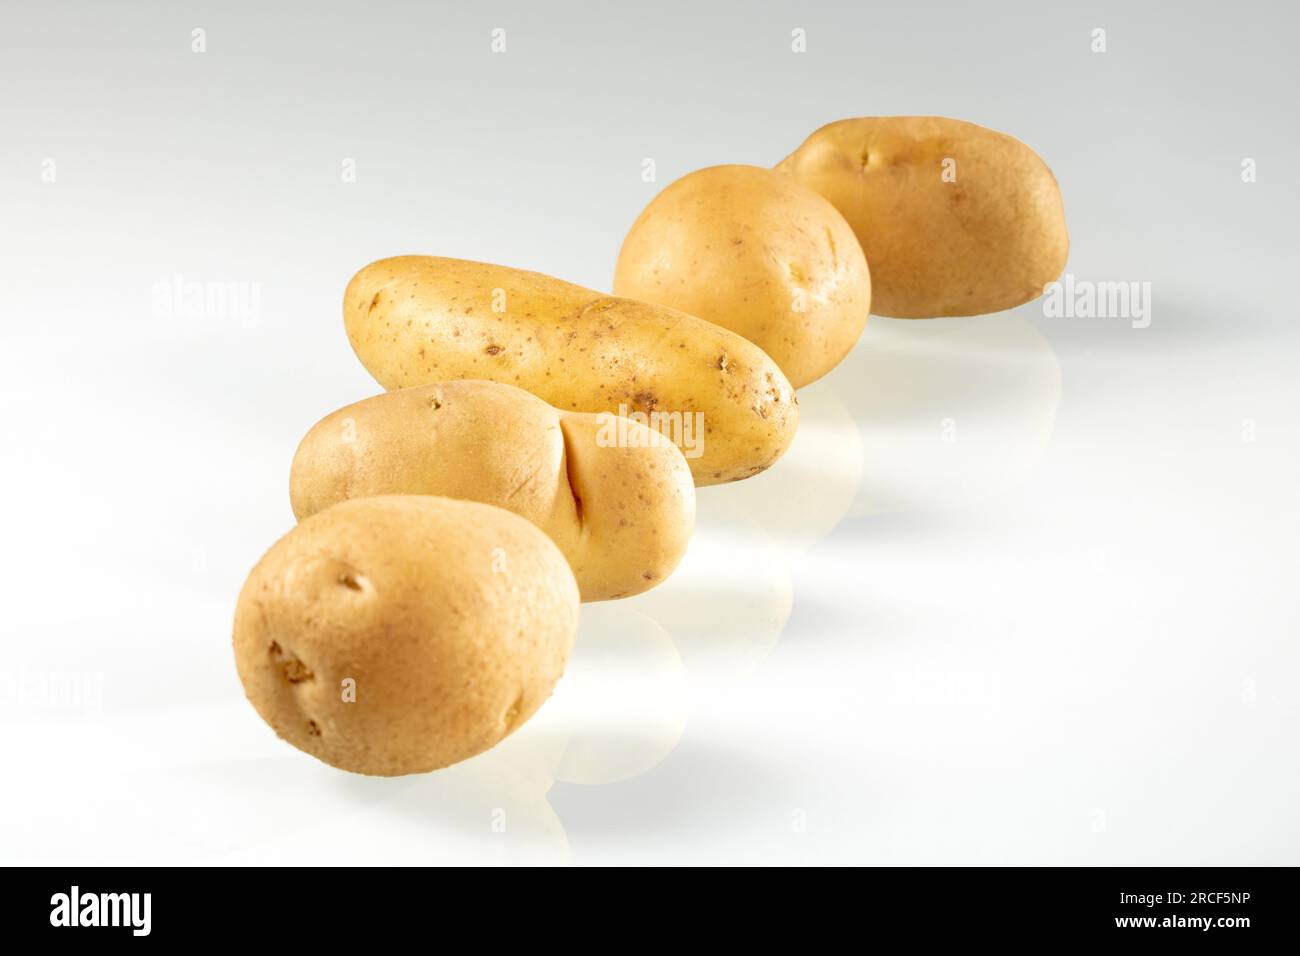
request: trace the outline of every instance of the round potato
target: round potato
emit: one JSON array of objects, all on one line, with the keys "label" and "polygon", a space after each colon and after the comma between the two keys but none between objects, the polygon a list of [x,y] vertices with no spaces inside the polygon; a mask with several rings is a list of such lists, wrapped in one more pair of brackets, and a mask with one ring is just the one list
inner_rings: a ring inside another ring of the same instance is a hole
[{"label": "round potato", "polygon": [[301,442],[292,465],[290,487],[292,508],[299,520],[346,499],[385,494],[430,494],[494,504],[524,517],[547,533],[569,560],[584,601],[623,597],[645,591],[666,578],[684,555],[694,524],[695,492],[689,469],[678,447],[644,424],[608,415],[559,411],[521,388],[486,381],[460,380],[384,393],[341,409],[319,421]]},{"label": "round potato", "polygon": [[386,389],[393,389],[461,379],[484,379],[519,386],[563,410],[641,417],[681,448],[698,486],[747,478],[771,466],[792,442],[798,416],[793,388],[771,358],[744,337],[692,315],[635,300],[608,296],[538,273],[450,258],[406,256],[381,260],[362,269],[350,282],[344,296],[344,319],[350,341],[361,362]]},{"label": "round potato", "polygon": [[775,168],[825,196],[849,221],[871,265],[874,313],[905,318],[976,315],[1008,309],[1038,297],[1064,270],[1069,245],[1060,190],[1049,168],[1031,148],[1009,136],[968,122],[936,117],[872,117],[839,121],[821,128]]},{"label": "round potato", "polygon": [[661,304],[695,315],[742,335],[770,355],[796,389],[819,378],[841,361],[859,338],[870,311],[871,279],[866,258],[849,224],[826,199],[792,179],[760,167],[725,165],[699,170],[675,181],[655,197],[632,225],[618,257],[613,288],[615,294]]},{"label": "round potato", "polygon": [[576,635],[579,591],[564,557],[546,535],[523,518],[485,504],[425,496],[381,496],[344,502],[308,518],[274,545],[252,570],[239,597],[234,624],[234,649],[238,672],[250,702],[281,738],[330,765],[362,774],[395,775],[432,771],[487,750],[522,724],[547,699],[562,672]]}]

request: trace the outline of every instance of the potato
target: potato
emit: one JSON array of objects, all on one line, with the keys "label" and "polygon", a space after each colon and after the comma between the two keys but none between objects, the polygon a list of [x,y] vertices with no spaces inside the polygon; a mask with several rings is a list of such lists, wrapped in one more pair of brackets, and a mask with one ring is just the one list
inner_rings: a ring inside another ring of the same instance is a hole
[{"label": "potato", "polygon": [[291,469],[290,492],[294,513],[300,520],[348,498],[387,494],[432,494],[493,504],[524,517],[547,533],[569,560],[584,601],[622,597],[645,591],[666,578],[683,556],[694,524],[695,493],[689,469],[678,447],[645,425],[612,416],[559,411],[522,389],[489,381],[461,380],[388,392],[340,409],[318,422],[300,443]]},{"label": "potato", "polygon": [[1069,245],[1060,190],[1050,170],[1030,148],[1010,136],[966,122],[936,117],[872,117],[837,121],[818,130],[775,168],[825,196],[848,220],[865,251],[873,280],[873,311],[879,315],[909,318],[973,315],[1008,309],[1037,297],[1063,272]]},{"label": "potato", "polygon": [[630,228],[617,261],[613,289],[615,294],[661,304],[698,316],[746,337],[774,359],[795,388],[816,380],[836,365],[857,342],[870,311],[871,281],[866,260],[850,226],[827,200],[791,179],[755,166],[725,165],[699,170],[675,181],[655,197]]},{"label": "potato", "polygon": [[485,504],[425,496],[382,496],[346,501],[306,519],[275,544],[253,569],[240,594],[234,623],[234,650],[239,675],[251,704],[281,738],[330,765],[354,772],[386,776],[430,771],[461,761],[493,746],[525,722],[546,699],[560,677],[577,632],[578,589],[563,555],[542,531],[518,516]]},{"label": "potato", "polygon": [[368,370],[387,390],[459,379],[484,379],[520,386],[562,410],[647,417],[649,426],[674,439],[687,459],[697,485],[713,484],[746,478],[771,466],[790,445],[797,423],[797,401],[789,382],[770,358],[745,338],[693,316],[660,306],[604,295],[542,274],[458,259],[408,256],[375,261],[350,281],[344,296],[345,325],[354,350]]}]

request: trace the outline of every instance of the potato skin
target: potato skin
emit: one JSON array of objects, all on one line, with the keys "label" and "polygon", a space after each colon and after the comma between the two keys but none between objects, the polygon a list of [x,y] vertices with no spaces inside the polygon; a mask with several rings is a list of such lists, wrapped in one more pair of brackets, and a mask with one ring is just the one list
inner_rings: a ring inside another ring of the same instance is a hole
[{"label": "potato skin", "polygon": [[383,387],[393,389],[459,379],[484,379],[518,386],[566,411],[702,416],[702,449],[683,448],[697,486],[748,478],[772,465],[791,443],[797,423],[797,398],[778,366],[756,346],[736,334],[691,315],[639,301],[608,296],[539,273],[450,258],[405,256],[381,260],[362,269],[350,282],[344,296],[345,327],[357,356]]},{"label": "potato skin", "polygon": [[387,494],[429,494],[493,504],[522,516],[546,532],[570,561],[584,602],[639,594],[664,580],[683,557],[694,525],[695,493],[689,469],[679,449],[644,425],[625,420],[625,444],[611,444],[608,439],[617,434],[600,415],[559,411],[521,388],[486,381],[462,380],[387,392],[335,411],[316,424],[300,443],[291,468],[290,491],[294,514],[301,520],[345,499]]},{"label": "potato skin", "polygon": [[857,342],[871,309],[871,280],[867,261],[848,222],[825,198],[792,179],[753,165],[723,165],[695,171],[667,186],[641,213],[625,238],[616,264],[614,294],[665,305],[707,320],[744,336],[772,357],[796,389],[818,379],[841,361]]},{"label": "potato skin", "polygon": [[[233,639],[237,670],[251,704],[281,738],[332,766],[358,773],[389,776],[435,770],[490,748],[518,727],[546,700],[561,675],[577,631],[578,589],[563,555],[541,531],[517,516],[484,504],[424,496],[382,496],[344,502],[308,518],[278,541],[252,570],[238,599]],[[344,700],[347,680],[354,681],[355,701]]]},{"label": "potato skin", "polygon": [[[1060,189],[1049,168],[1032,149],[1008,135],[952,118],[903,116],[849,119],[823,126],[775,168],[825,196],[848,219],[866,254],[873,280],[873,313],[908,318],[973,315],[1005,310],[1038,297],[1064,270],[1069,244]],[[943,181],[945,159],[955,160],[955,181]]]}]

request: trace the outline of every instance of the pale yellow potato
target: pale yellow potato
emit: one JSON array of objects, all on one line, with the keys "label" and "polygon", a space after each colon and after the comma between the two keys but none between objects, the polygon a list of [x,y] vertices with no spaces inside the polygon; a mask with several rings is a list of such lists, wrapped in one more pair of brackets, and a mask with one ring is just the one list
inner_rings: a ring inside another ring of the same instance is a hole
[{"label": "pale yellow potato", "polygon": [[350,341],[361,362],[387,390],[459,379],[484,379],[520,386],[563,411],[647,415],[651,427],[672,437],[684,453],[697,486],[739,480],[763,471],[777,460],[793,439],[798,417],[795,391],[772,359],[745,338],[695,316],[661,306],[606,295],[538,273],[470,261],[436,257],[406,256],[380,260],[362,269],[350,282],[344,296],[344,319]]},{"label": "pale yellow potato", "polygon": [[1032,149],[1010,136],[970,123],[938,117],[870,117],[837,121],[818,130],[775,168],[825,196],[849,221],[871,264],[874,313],[907,318],[974,315],[1008,309],[1038,297],[1064,270],[1069,246],[1061,193],[1049,168]]},{"label": "pale yellow potato", "polygon": [[281,738],[328,764],[353,772],[386,776],[430,771],[461,761],[490,748],[524,723],[553,691],[576,637],[579,602],[577,586],[564,556],[542,531],[518,515],[481,503],[415,495],[374,497],[346,501],[308,518],[277,542],[253,568],[238,599],[233,639],[237,670],[251,704]]},{"label": "pale yellow potato", "polygon": [[606,415],[559,411],[521,388],[480,380],[460,380],[387,392],[338,410],[318,422],[300,443],[291,468],[290,491],[294,514],[301,520],[345,499],[386,494],[430,494],[495,504],[525,518],[546,532],[568,558],[585,601],[624,597],[647,590],[666,578],[684,555],[695,520],[695,491],[687,463],[675,445],[643,424]]},{"label": "pale yellow potato", "polygon": [[615,294],[665,305],[695,315],[744,336],[772,357],[796,389],[821,377],[843,359],[858,340],[871,309],[871,280],[867,261],[850,226],[829,201],[794,180],[757,166],[725,165],[698,170],[674,182],[657,195],[635,221],[625,239],[617,262],[613,287]]}]

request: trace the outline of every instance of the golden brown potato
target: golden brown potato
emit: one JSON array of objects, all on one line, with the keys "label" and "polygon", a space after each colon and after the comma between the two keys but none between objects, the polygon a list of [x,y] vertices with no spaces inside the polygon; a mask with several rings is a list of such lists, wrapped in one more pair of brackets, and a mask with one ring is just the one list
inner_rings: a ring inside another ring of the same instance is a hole
[{"label": "golden brown potato", "polygon": [[346,501],[306,519],[275,544],[253,569],[240,595],[235,616],[234,647],[238,673],[251,704],[281,738],[330,765],[360,774],[395,775],[435,770],[487,750],[522,724],[546,700],[562,673],[576,634],[579,591],[563,555],[543,532],[521,517],[488,505],[427,496],[382,496]]},{"label": "golden brown potato", "polygon": [[850,226],[828,201],[790,178],[759,167],[728,164],[695,171],[666,187],[642,212],[625,238],[616,266],[614,294],[670,306],[727,328],[755,343],[774,359],[795,388],[816,380],[836,365],[856,344],[871,309],[871,280],[866,260]]},{"label": "golden brown potato", "polygon": [[290,489],[293,511],[300,520],[343,500],[381,494],[428,494],[477,501],[502,507],[531,521],[548,534],[570,561],[584,601],[623,597],[645,591],[666,578],[683,556],[694,524],[695,492],[688,466],[677,447],[645,425],[612,416],[559,411],[524,390],[489,381],[461,380],[388,392],[337,410],[316,424],[299,445],[291,471]]},{"label": "golden brown potato", "polygon": [[344,298],[345,325],[355,352],[372,374],[387,390],[459,379],[484,379],[520,386],[561,410],[646,416],[650,427],[673,438],[685,456],[697,484],[713,484],[746,478],[769,467],[790,445],[797,423],[797,401],[786,377],[766,354],[741,336],[696,317],[661,306],[608,296],[538,273],[450,258],[410,256],[380,260],[362,269],[349,283]]},{"label": "golden brown potato", "polygon": [[1038,297],[1063,271],[1069,247],[1061,194],[1051,171],[1033,150],[1012,137],[970,123],[938,117],[871,117],[839,121],[821,128],[775,168],[825,196],[848,220],[867,255],[873,282],[873,311],[879,315],[910,318],[972,315],[1008,309]]}]

